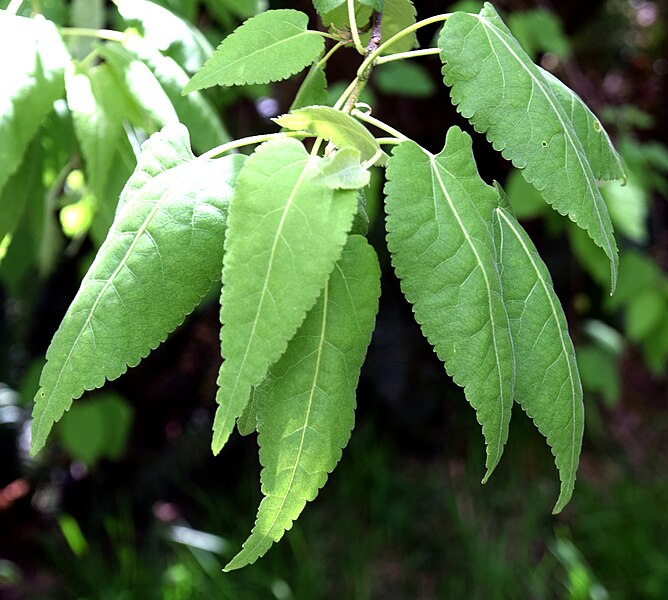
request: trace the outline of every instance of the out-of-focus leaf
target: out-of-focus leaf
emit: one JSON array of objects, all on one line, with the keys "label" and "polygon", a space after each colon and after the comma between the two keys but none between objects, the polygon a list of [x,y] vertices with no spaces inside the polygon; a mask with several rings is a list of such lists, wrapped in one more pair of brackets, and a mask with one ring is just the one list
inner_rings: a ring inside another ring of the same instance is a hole
[{"label": "out-of-focus leaf", "polygon": [[577,347],[576,354],[583,387],[587,393],[600,393],[608,406],[614,406],[619,397],[621,387],[617,356],[595,345],[583,345]]},{"label": "out-of-focus leaf", "polygon": [[539,54],[549,52],[563,59],[570,55],[570,44],[558,16],[542,7],[535,9],[512,13],[508,18],[508,27],[531,58],[535,60]]},{"label": "out-of-focus leaf", "polygon": [[611,182],[605,185],[601,190],[615,228],[632,241],[643,245],[648,239],[647,223],[649,208],[649,197],[646,189],[631,174],[624,185],[618,182]]},{"label": "out-of-focus leaf", "polygon": [[374,74],[374,80],[379,91],[386,94],[422,98],[435,94],[436,86],[426,69],[418,63],[405,61],[394,61],[380,66]]},{"label": "out-of-focus leaf", "polygon": [[639,290],[627,304],[626,321],[626,332],[630,340],[638,343],[651,334],[654,330],[661,322],[665,314],[668,313],[668,300],[662,290],[654,288],[648,288],[644,290]]}]

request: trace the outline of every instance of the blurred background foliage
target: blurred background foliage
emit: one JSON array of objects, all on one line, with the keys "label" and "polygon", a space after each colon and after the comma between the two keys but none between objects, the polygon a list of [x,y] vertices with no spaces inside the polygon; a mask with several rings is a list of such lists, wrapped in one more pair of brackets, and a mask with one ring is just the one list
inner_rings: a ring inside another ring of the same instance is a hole
[{"label": "blurred background foliage", "polygon": [[[379,170],[367,195],[372,238],[384,267],[382,309],[358,393],[358,424],[342,462],[320,495],[286,537],[258,564],[230,575],[219,572],[248,532],[260,497],[255,439],[236,437],[215,461],[208,448],[219,360],[216,290],[174,335],[138,367],[104,389],[76,402],[60,423],[50,447],[34,460],[27,453],[31,405],[47,346],[108,228],[119,192],[133,168],[140,143],[172,118],[189,124],[196,152],[227,140],[275,129],[269,118],[289,109],[302,77],[278,85],[207,91],[194,105],[180,99],[179,85],[198,69],[217,43],[245,18],[267,8],[296,7],[315,17],[308,1],[166,0],[157,1],[25,0],[19,14],[38,12],[62,26],[132,30],[141,42],[127,52],[116,43],[68,36],[68,47],[93,84],[99,108],[110,114],[113,167],[102,182],[89,174],[66,103],[59,99],[42,122],[20,169],[0,194],[0,597],[4,599],[97,599],[296,598],[414,599],[463,598],[662,599],[668,597],[668,377],[668,112],[668,5],[659,1],[631,0],[497,1],[511,28],[534,59],[572,86],[606,123],[627,165],[626,185],[608,184],[603,189],[620,241],[621,261],[618,293],[609,297],[606,259],[581,231],[549,209],[513,169],[478,136],[475,149],[482,176],[503,181],[515,208],[549,266],[568,316],[585,390],[587,425],[578,483],[573,501],[558,518],[549,514],[558,486],[547,448],[519,410],[504,461],[488,485],[479,486],[485,456],[474,415],[421,336],[390,269],[382,232],[382,174]],[[456,123],[471,131],[450,106],[434,58],[379,66],[365,99],[378,115],[431,150],[440,150],[447,127]],[[354,53],[344,50],[331,60],[328,76],[335,99],[358,65]],[[480,2],[426,0],[416,3],[422,16],[455,9],[478,10]],[[419,41],[429,47],[436,31],[424,30]]]}]

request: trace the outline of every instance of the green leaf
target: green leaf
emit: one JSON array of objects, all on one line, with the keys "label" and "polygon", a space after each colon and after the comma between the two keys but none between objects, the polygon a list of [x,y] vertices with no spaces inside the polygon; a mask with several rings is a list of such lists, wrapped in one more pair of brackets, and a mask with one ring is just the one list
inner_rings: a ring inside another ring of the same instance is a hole
[{"label": "green leaf", "polygon": [[43,447],[51,427],[83,392],[103,386],[105,380],[113,380],[138,363],[163,341],[195,307],[220,272],[228,201],[244,157],[235,155],[212,161],[195,160],[190,150],[187,132],[183,126],[174,126],[152,136],[145,145],[137,170],[123,193],[124,199],[107,239],[100,249],[47,352],[47,362],[41,377],[33,415],[31,452],[35,454]]},{"label": "green leaf", "polygon": [[552,450],[561,480],[561,492],[553,512],[559,513],[571,498],[574,488],[584,426],[584,411],[581,385],[573,345],[570,339],[566,319],[560,303],[554,291],[550,275],[529,237],[517,221],[504,208],[497,208],[494,214],[494,234],[503,291],[503,299],[510,323],[515,361],[515,398],[545,437]]},{"label": "green leaf", "polygon": [[537,67],[564,109],[584,149],[593,173],[596,178],[603,180],[626,179],[626,174],[621,158],[612,143],[608,134],[599,120],[575,92],[568,87],[556,77],[544,69]]},{"label": "green leaf", "polygon": [[19,166],[30,141],[37,131],[43,118],[52,110],[54,101],[62,96],[64,89],[64,70],[70,59],[53,23],[45,20],[33,20],[8,14],[3,11],[0,15],[0,54],[3,58],[2,83],[0,94],[0,191]]},{"label": "green leaf", "polygon": [[384,4],[388,9],[392,4],[396,4],[396,0],[358,0],[359,3],[365,5],[378,12],[384,11]]},{"label": "green leaf", "polygon": [[96,197],[102,197],[114,158],[115,151],[119,138],[125,135],[121,110],[120,94],[115,80],[105,64],[91,70],[90,76],[85,70],[81,72],[73,66],[67,70],[65,79],[68,105],[72,118],[75,133],[85,162],[87,182]]},{"label": "green leaf", "polygon": [[258,410],[257,397],[257,388],[252,387],[248,402],[241,416],[237,420],[237,428],[241,436],[246,436],[256,431],[257,427],[257,416]]},{"label": "green leaf", "polygon": [[120,44],[107,44],[99,47],[99,52],[106,62],[113,70],[136,110],[141,116],[141,121],[135,124],[151,134],[167,125],[178,124],[179,120],[171,101],[147,65],[137,59]]},{"label": "green leaf", "polygon": [[[562,59],[566,59],[570,53],[569,41],[564,31],[559,16],[543,8],[538,8],[519,12],[513,12],[508,19],[509,28],[533,61],[539,53],[552,53]],[[474,11],[479,11],[481,7],[477,7]]]},{"label": "green leaf", "polygon": [[357,148],[360,152],[364,161],[369,160],[380,150],[380,146],[368,129],[353,117],[348,114],[326,106],[313,106],[300,109],[273,119],[279,126],[296,131],[306,131],[312,134],[330,141],[339,148],[350,147]]},{"label": "green leaf", "polygon": [[[416,22],[416,10],[413,4],[412,0],[385,0],[381,28],[382,40],[386,40],[403,30],[412,25]],[[418,43],[415,32],[399,40],[383,53],[388,54],[409,51],[417,47]],[[362,38],[364,43],[368,43],[369,33]]]},{"label": "green leaf", "polygon": [[264,83],[285,79],[301,71],[319,57],[324,48],[324,39],[316,33],[308,30],[308,15],[295,10],[283,9],[264,12],[248,20],[227,37],[222,42],[213,55],[199,72],[193,77],[184,90],[185,93],[218,85],[224,86]]},{"label": "green leaf", "polygon": [[379,66],[374,75],[374,80],[379,91],[384,94],[420,98],[429,97],[435,93],[436,87],[427,69],[418,63],[406,61],[394,61]]},{"label": "green leaf", "polygon": [[313,4],[316,10],[320,15],[324,15],[337,8],[342,5],[346,4],[346,0],[313,0]]},{"label": "green leaf", "polygon": [[484,132],[495,148],[521,170],[525,179],[541,191],[547,202],[563,215],[567,215],[588,233],[597,245],[603,248],[612,265],[612,289],[616,284],[618,253],[609,216],[584,149],[566,113],[542,74],[513,37],[490,3],[486,3],[480,15],[456,13],[447,20],[439,39],[445,84],[452,86],[451,97],[461,114],[470,120],[478,132]]},{"label": "green leaf", "polygon": [[193,92],[183,97],[181,92],[188,82],[189,78],[185,71],[171,58],[164,56],[139,37],[130,37],[125,45],[129,52],[145,63],[159,82],[172,104],[180,122],[184,124],[190,132],[193,146],[196,152],[204,152],[214,147],[230,141],[230,136],[217,113],[207,99],[199,92]]},{"label": "green leaf", "polygon": [[388,242],[393,264],[405,296],[411,302],[417,322],[456,383],[465,388],[466,397],[475,409],[487,444],[486,481],[499,461],[507,438],[513,398],[513,354],[508,319],[504,307],[492,236],[492,214],[498,205],[498,193],[479,178],[471,149],[471,138],[455,126],[448,133],[444,150],[436,157],[409,140],[394,149],[387,168],[386,202]]},{"label": "green leaf", "polygon": [[334,189],[346,189],[355,190],[367,186],[370,181],[370,172],[361,165],[361,159],[359,151],[353,148],[347,147],[336,152],[322,167],[321,172],[323,179],[323,183],[328,187]]},{"label": "green leaf", "polygon": [[214,425],[213,451],[217,454],[228,439],[235,421],[242,413],[247,403],[251,388],[261,383],[269,367],[281,356],[319,294],[343,248],[356,206],[356,192],[333,190],[326,185],[320,171],[327,160],[308,154],[301,143],[292,138],[265,143],[259,147],[241,172],[230,210],[229,228],[226,239],[221,302],[221,343],[224,360],[219,376],[218,409]]},{"label": "green leaf", "polygon": [[251,564],[268,551],[272,544],[280,539],[302,512],[307,502],[315,498],[340,459],[354,425],[355,391],[377,313],[380,290],[380,271],[374,251],[361,236],[351,236],[317,303],[311,310],[283,356],[271,369],[267,378],[257,391],[260,460],[264,467],[261,476],[263,497],[253,531],[241,550],[224,569],[229,571]]},{"label": "green leaf", "polygon": [[290,112],[309,106],[318,105],[324,105],[328,103],[327,81],[324,69],[316,64],[313,64],[298,91],[290,108]]},{"label": "green leaf", "polygon": [[189,73],[196,72],[214,52],[211,45],[200,31],[189,23],[161,6],[147,0],[114,0],[119,12],[129,26],[137,26],[142,32],[147,43],[171,57]]}]

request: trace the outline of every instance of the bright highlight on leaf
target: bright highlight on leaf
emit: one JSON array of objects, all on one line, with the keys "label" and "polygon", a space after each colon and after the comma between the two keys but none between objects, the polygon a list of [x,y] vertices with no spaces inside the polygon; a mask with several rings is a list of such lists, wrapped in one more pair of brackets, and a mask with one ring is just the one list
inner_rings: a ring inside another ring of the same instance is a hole
[{"label": "bright highlight on leaf", "polygon": [[370,160],[380,150],[380,146],[368,129],[353,117],[346,113],[324,106],[312,106],[300,109],[273,119],[282,127],[295,131],[306,131],[331,142],[339,148],[350,146],[359,150],[363,160]]},{"label": "bright highlight on leaf", "polygon": [[316,304],[311,310],[280,360],[271,368],[266,380],[256,391],[260,451],[262,490],[264,495],[253,531],[242,550],[226,567],[227,571],[240,568],[252,563],[265,554],[274,542],[280,539],[302,512],[307,501],[313,501],[340,459],[354,425],[355,392],[360,371],[371,336],[380,293],[380,271],[375,253],[362,236],[351,235]]},{"label": "bright highlight on leaf", "polygon": [[612,264],[612,289],[616,284],[618,253],[609,216],[581,141],[562,105],[543,75],[514,38],[491,4],[486,3],[480,14],[456,13],[446,21],[439,39],[445,83],[452,87],[451,96],[462,115],[469,119],[477,131],[485,133],[495,148],[521,170],[524,178],[542,192],[543,196],[560,214],[567,215],[588,233],[594,242],[604,250]]},{"label": "bright highlight on leaf", "polygon": [[190,150],[187,131],[181,126],[173,126],[155,135],[145,144],[140,164],[123,194],[124,200],[107,239],[100,249],[49,348],[33,413],[31,453],[35,454],[42,448],[53,425],[84,391],[101,387],[106,380],[113,380],[138,363],[163,341],[195,307],[219,274],[222,261],[222,238],[225,231],[228,204],[236,178],[244,159],[240,154],[212,161],[196,161]]},{"label": "bright highlight on leaf", "polygon": [[296,10],[283,9],[266,11],[248,20],[225,39],[200,71],[193,77],[184,90],[184,94],[192,91],[211,87],[215,85],[228,86],[271,82],[285,79],[299,72],[317,59],[324,49],[324,40],[320,35],[307,29],[309,16]]},{"label": "bright highlight on leaf", "polygon": [[467,399],[476,410],[487,445],[486,480],[499,462],[507,439],[513,398],[513,362],[512,345],[492,239],[492,214],[498,205],[498,193],[479,178],[471,149],[471,138],[457,127],[449,129],[444,150],[435,157],[411,141],[402,143],[393,152],[388,164],[386,194],[388,245],[395,270],[406,298],[412,303],[417,322],[456,383],[464,388]]},{"label": "bright highlight on leaf", "polygon": [[581,446],[584,423],[584,411],[581,386],[573,345],[570,339],[565,315],[553,288],[550,274],[528,236],[519,223],[504,208],[497,208],[494,214],[494,238],[503,291],[503,301],[509,317],[513,343],[515,370],[515,399],[532,419],[551,447],[561,479],[561,492],[554,509],[555,513],[560,512],[569,501],[574,487]]},{"label": "bright highlight on leaf", "polygon": [[301,143],[290,138],[262,144],[247,162],[240,175],[231,208],[225,250],[221,304],[221,344],[224,360],[219,376],[218,407],[214,424],[213,452],[218,453],[226,442],[238,417],[243,413],[252,387],[261,383],[269,367],[280,358],[308,311],[313,305],[344,245],[356,207],[356,191],[331,190],[322,176],[321,169],[330,160],[308,155]]}]

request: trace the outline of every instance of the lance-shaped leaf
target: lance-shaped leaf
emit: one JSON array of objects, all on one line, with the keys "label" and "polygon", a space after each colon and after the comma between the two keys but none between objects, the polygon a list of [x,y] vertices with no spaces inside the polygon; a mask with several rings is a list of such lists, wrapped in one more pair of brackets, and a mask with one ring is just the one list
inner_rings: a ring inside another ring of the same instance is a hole
[{"label": "lance-shaped leaf", "polygon": [[447,20],[439,39],[445,83],[452,87],[451,96],[461,114],[471,121],[477,131],[485,133],[495,148],[521,170],[526,180],[541,191],[545,200],[563,215],[567,215],[588,233],[595,243],[605,251],[612,264],[612,288],[616,283],[618,253],[610,219],[583,146],[564,109],[542,74],[529,58],[490,4],[486,3],[479,15],[458,12]]},{"label": "lance-shaped leaf", "polygon": [[388,245],[403,292],[412,304],[417,322],[456,383],[465,388],[466,397],[475,409],[487,444],[486,480],[499,461],[507,438],[513,398],[513,356],[508,320],[504,307],[492,236],[492,212],[498,205],[498,193],[479,178],[472,153],[470,137],[454,126],[449,130],[444,150],[435,156],[410,141],[398,145],[388,163],[386,193]]},{"label": "lance-shaped leaf", "polygon": [[283,356],[271,369],[267,379],[257,390],[257,397],[260,458],[263,468],[261,478],[264,497],[260,505],[254,529],[241,551],[226,567],[226,571],[240,568],[254,562],[268,551],[272,544],[280,539],[302,512],[307,502],[315,498],[340,459],[354,425],[355,393],[360,371],[370,339],[378,306],[380,271],[375,253],[362,236],[351,236],[316,304],[311,310]]},{"label": "lance-shaped leaf", "polygon": [[221,306],[221,344],[224,361],[219,374],[218,408],[214,424],[213,451],[217,454],[228,439],[236,420],[244,411],[252,387],[261,383],[270,365],[278,360],[316,300],[344,246],[356,207],[356,191],[331,190],[321,174],[321,167],[329,160],[308,154],[302,144],[293,139],[271,141],[259,147],[241,172],[230,212],[223,268]]},{"label": "lance-shaped leaf", "polygon": [[37,131],[43,117],[52,109],[54,101],[64,93],[64,70],[70,59],[58,33],[52,22],[44,20],[36,20],[19,17],[0,11],[0,54],[3,58],[2,67],[2,82],[0,89],[0,191],[20,163],[30,141]]},{"label": "lance-shaped leaf", "polygon": [[584,411],[581,386],[573,345],[570,339],[565,315],[553,288],[550,275],[529,237],[517,221],[504,208],[497,208],[494,214],[494,236],[503,290],[503,297],[510,322],[515,358],[515,399],[532,419],[551,447],[561,479],[561,492],[554,509],[555,513],[561,511],[571,497],[575,482],[584,426]]},{"label": "lance-shaped leaf", "polygon": [[[36,453],[42,448],[52,426],[84,391],[97,388],[123,374],[127,368],[136,365],[165,339],[195,307],[220,273],[228,203],[244,157],[236,155],[213,161],[196,161],[190,151],[187,132],[183,126],[173,126],[152,137],[143,152],[141,170],[148,163],[154,163],[153,178],[144,170],[136,174],[134,185],[124,191],[126,200],[67,312],[47,351],[47,362],[42,373],[33,413],[32,452]],[[178,147],[184,160],[164,163],[160,154],[151,152],[162,142],[169,148]]]},{"label": "lance-shaped leaf", "polygon": [[181,93],[189,80],[189,76],[172,58],[165,56],[137,36],[131,36],[125,43],[126,49],[146,64],[164,89],[175,110],[180,122],[184,124],[190,132],[193,147],[196,152],[203,152],[230,140],[230,136],[217,113],[207,99],[199,92],[193,92],[185,96]]},{"label": "lance-shaped leaf", "polygon": [[307,30],[309,16],[299,11],[288,9],[266,11],[248,20],[225,39],[199,72],[193,77],[184,90],[185,93],[218,85],[225,86],[264,83],[285,79],[301,71],[319,57],[324,48],[324,39],[316,32]]},{"label": "lance-shaped leaf", "polygon": [[578,137],[582,144],[595,177],[602,180],[625,179],[626,175],[621,158],[612,143],[608,134],[599,120],[576,93],[548,71],[538,67],[539,70],[555,95],[558,99],[569,118]]},{"label": "lance-shaped leaf", "polygon": [[364,161],[369,160],[380,151],[380,146],[368,129],[353,117],[346,113],[326,106],[313,106],[300,109],[273,119],[279,126],[295,131],[306,131],[331,142],[339,148],[350,146],[359,150]]}]

